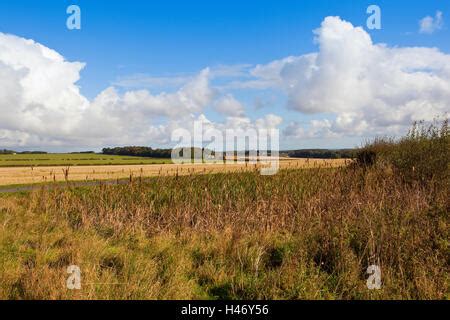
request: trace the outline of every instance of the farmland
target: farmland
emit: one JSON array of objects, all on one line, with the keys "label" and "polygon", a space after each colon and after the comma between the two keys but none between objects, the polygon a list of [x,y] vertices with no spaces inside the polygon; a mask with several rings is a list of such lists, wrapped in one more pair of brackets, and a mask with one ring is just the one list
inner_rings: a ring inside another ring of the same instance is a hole
[{"label": "farmland", "polygon": [[[65,166],[11,167],[0,167],[0,186],[49,183],[66,181],[93,181],[141,178],[145,177],[177,175],[202,174],[224,172],[249,171],[255,170],[255,165],[240,163],[224,165],[222,164],[164,164],[170,161],[165,159],[146,159],[153,164],[153,161],[160,164],[134,165],[97,165],[73,166],[69,167]],[[343,166],[350,162],[349,160],[337,159],[333,160],[313,159],[282,159],[280,162],[280,168],[295,168],[332,167]],[[259,164],[256,168],[260,168]]]},{"label": "farmland", "polygon": [[[422,132],[422,136],[412,135],[399,142],[378,140],[364,149],[355,162],[345,166],[285,167],[275,176],[261,176],[257,170],[241,170],[211,174],[158,175],[150,178],[132,179],[122,185],[96,184],[88,187],[36,188],[29,193],[0,194],[0,299],[448,299],[449,210],[450,148],[447,124],[440,131]],[[82,273],[81,290],[68,290],[66,286],[68,265],[78,265]],[[366,268],[375,264],[383,270],[380,290],[368,290]]]},{"label": "farmland", "polygon": [[138,157],[95,154],[91,153],[85,154],[79,153],[81,154],[16,154],[0,155],[0,167],[26,167],[49,166],[75,166],[98,165],[132,165],[155,164],[171,163],[170,159],[162,159]]}]

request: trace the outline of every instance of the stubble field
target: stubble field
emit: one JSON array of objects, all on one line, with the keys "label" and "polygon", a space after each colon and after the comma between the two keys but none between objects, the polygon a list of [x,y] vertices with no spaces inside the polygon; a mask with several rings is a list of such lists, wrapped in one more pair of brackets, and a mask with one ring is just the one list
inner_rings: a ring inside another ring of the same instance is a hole
[{"label": "stubble field", "polygon": [[[162,164],[134,165],[96,165],[74,166],[43,166],[21,167],[0,167],[0,186],[32,184],[57,182],[68,181],[91,181],[110,180],[159,176],[182,175],[206,173],[249,171],[254,170],[263,166],[262,164],[241,163],[222,165],[213,163],[207,164],[167,164],[171,159],[158,159]],[[343,166],[351,162],[350,160],[338,159],[333,160],[309,159],[281,159],[279,163],[281,168],[297,168],[332,167]]]}]

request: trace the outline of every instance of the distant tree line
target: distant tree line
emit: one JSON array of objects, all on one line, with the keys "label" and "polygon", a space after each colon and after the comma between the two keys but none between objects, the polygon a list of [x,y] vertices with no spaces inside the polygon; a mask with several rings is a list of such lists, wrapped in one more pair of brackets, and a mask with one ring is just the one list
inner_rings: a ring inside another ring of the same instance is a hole
[{"label": "distant tree line", "polygon": [[21,152],[17,152],[17,154],[48,154],[48,152],[42,151],[25,151]]},{"label": "distant tree line", "polygon": [[101,153],[108,155],[134,156],[142,157],[161,158],[171,158],[171,154],[172,150],[170,149],[154,149],[150,147],[134,146],[128,146],[124,147],[103,148]]},{"label": "distant tree line", "polygon": [[[358,151],[357,149],[301,149],[299,150],[280,151],[280,155],[295,158],[309,158],[326,159],[355,158]],[[171,158],[172,153],[172,149],[163,149],[140,146],[128,146],[124,147],[103,148],[102,153],[106,155],[112,155],[131,156],[157,158]],[[44,151],[28,151],[18,152],[6,149],[0,149],[0,154],[6,155],[9,154],[48,154]],[[205,149],[192,147],[191,152],[192,158],[201,158]],[[226,155],[221,152],[210,151],[209,153],[217,158],[222,158]],[[175,151],[182,157],[184,152],[188,152],[188,148],[181,148]],[[83,151],[79,152],[73,152],[73,154],[91,154],[96,153],[93,151]],[[272,154],[269,149],[265,154],[269,156]],[[245,150],[245,156],[249,156],[250,152]],[[261,151],[254,152],[259,156]],[[237,151],[233,152],[237,157]]]},{"label": "distant tree line", "polygon": [[17,152],[12,150],[2,149],[1,151],[0,149],[0,154],[6,155],[11,154],[47,154],[47,152],[41,151],[29,151]]},{"label": "distant tree line", "polygon": [[[103,148],[101,153],[108,155],[135,156],[141,157],[162,158],[171,158],[172,153],[172,149],[154,149],[150,147],[136,146],[128,146],[126,147]],[[227,154],[223,152],[217,152],[212,150],[208,150],[204,148],[192,147],[190,149],[192,159],[198,159],[202,158],[206,150],[208,154],[210,154],[217,159],[223,159]],[[188,147],[184,148],[178,148],[173,151],[182,158],[184,153],[189,151]],[[266,156],[270,156],[271,152],[270,150],[265,152]],[[250,151],[245,151],[245,156],[250,156]],[[238,152],[234,150],[234,156],[237,157],[238,156]],[[254,151],[259,157],[261,151]]]},{"label": "distant tree line", "polygon": [[81,151],[77,152],[71,152],[71,154],[95,154],[95,152],[93,151]]},{"label": "distant tree line", "polygon": [[5,149],[1,149],[3,150],[0,150],[0,154],[4,154],[2,155],[9,154],[13,154],[17,152],[14,151]]},{"label": "distant tree line", "polygon": [[328,159],[348,159],[355,158],[357,153],[357,149],[338,149],[334,150],[330,149],[304,149],[298,150],[287,151],[287,156],[295,158],[307,158]]}]

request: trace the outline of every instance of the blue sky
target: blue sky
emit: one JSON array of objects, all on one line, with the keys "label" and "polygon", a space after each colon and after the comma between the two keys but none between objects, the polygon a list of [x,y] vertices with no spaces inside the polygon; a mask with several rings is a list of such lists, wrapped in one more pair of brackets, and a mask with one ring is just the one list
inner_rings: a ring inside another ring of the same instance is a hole
[{"label": "blue sky", "polygon": [[[215,69],[225,66],[246,65],[248,69],[290,56],[299,56],[319,50],[312,31],[319,28],[326,16],[337,16],[355,26],[363,26],[375,44],[384,43],[389,47],[436,47],[444,54],[450,53],[450,2],[442,0],[416,1],[323,1],[258,1],[254,0],[240,1],[97,1],[90,0],[70,1],[27,1],[17,0],[0,2],[0,32],[35,41],[59,53],[68,61],[85,62],[86,66],[80,73],[81,79],[76,83],[81,89],[81,94],[91,101],[101,92],[110,86],[115,86],[120,94],[129,90],[146,89],[155,94],[159,91],[177,90],[176,85],[163,84],[156,86],[137,85],[131,89],[121,85],[124,79],[149,77],[180,78],[193,76],[205,68]],[[336,115],[329,112],[309,113],[300,108],[285,107],[289,98],[282,90],[267,88],[263,90],[230,89],[225,94],[230,94],[244,106],[248,118],[254,120],[268,113],[273,113],[283,118],[282,128],[286,128],[291,120],[301,124],[314,119],[334,119]],[[284,141],[284,148],[311,147],[350,147],[358,144],[368,136],[359,134],[330,138],[324,138]],[[78,4],[82,12],[82,29],[69,31],[65,25],[68,16],[65,12],[69,4]],[[368,30],[366,26],[366,8],[372,4],[379,5],[382,13],[382,30]],[[443,24],[435,32],[424,34],[419,32],[419,21],[427,16],[434,18],[437,11],[443,12]],[[211,120],[220,121],[222,115],[207,108],[203,113]],[[215,85],[231,81],[226,78],[213,80]],[[257,101],[263,101],[266,107],[255,107]],[[67,148],[59,143],[56,149]],[[155,122],[161,124],[164,120],[160,119]]]}]

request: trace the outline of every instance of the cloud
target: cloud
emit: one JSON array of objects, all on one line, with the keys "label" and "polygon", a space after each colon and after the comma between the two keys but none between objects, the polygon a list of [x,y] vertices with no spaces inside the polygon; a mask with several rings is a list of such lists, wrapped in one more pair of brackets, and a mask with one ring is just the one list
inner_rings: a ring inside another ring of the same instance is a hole
[{"label": "cloud", "polygon": [[80,71],[84,68],[84,64],[79,62],[68,62],[58,53],[35,42],[14,36],[0,33],[0,85],[1,89],[0,98],[0,144],[5,144],[5,140],[14,141],[14,143],[23,144],[25,140],[42,141],[48,141],[43,135],[69,135],[81,119],[82,112],[89,106],[88,100],[79,94],[79,89],[75,84],[79,79]]},{"label": "cloud", "polygon": [[262,118],[255,121],[255,124],[258,129],[274,129],[279,127],[283,121],[283,118],[277,115],[273,114],[267,114]]},{"label": "cloud", "polygon": [[[311,124],[310,128],[313,132],[324,133],[324,128],[333,133],[346,136],[370,134],[397,134],[416,120],[429,120],[450,111],[450,55],[445,54],[434,48],[406,47],[389,47],[383,44],[374,44],[369,34],[360,27],[356,27],[338,17],[327,17],[322,23],[321,27],[314,31],[315,41],[319,47],[319,52],[295,57],[291,57],[258,66],[251,72],[261,81],[271,83],[273,87],[281,89],[288,95],[288,107],[305,114],[326,114],[331,115],[325,120]],[[301,132],[290,128],[287,132]]]},{"label": "cloud", "polygon": [[[216,77],[232,77],[242,75],[242,70],[249,67],[244,65],[226,67],[222,66],[212,70],[208,68],[183,80],[171,79],[180,87],[174,91],[155,94],[146,89],[122,91],[116,85],[107,88],[90,101],[81,94],[77,82],[84,67],[84,63],[67,61],[59,53],[31,40],[27,40],[16,36],[0,33],[0,147],[61,147],[65,148],[78,147],[84,148],[134,144],[169,146],[172,131],[179,128],[192,129],[194,121],[202,119],[221,131],[228,127],[240,128],[255,128],[262,125],[272,126],[282,122],[274,116],[269,115],[254,122],[244,115],[244,107],[230,94],[219,96],[218,91],[210,86],[210,79]],[[211,122],[202,114],[208,106],[214,106],[216,110],[226,116],[222,122]],[[128,79],[126,86],[134,87],[133,79]],[[150,84],[169,81],[168,79],[157,79]]]},{"label": "cloud", "polygon": [[248,64],[236,64],[234,65],[219,65],[211,68],[211,77],[214,78],[228,78],[247,77],[249,69],[251,69],[252,65]]},{"label": "cloud", "polygon": [[[118,77],[112,84],[114,86],[128,89],[145,88],[173,88],[180,87],[191,81],[197,75],[192,73],[184,74],[173,74],[162,76],[154,76],[147,74],[141,74],[139,73],[130,75]],[[235,65],[220,65],[209,68],[209,79],[225,79],[244,78],[249,77],[249,70],[253,66],[249,64],[239,64]]]},{"label": "cloud", "polygon": [[[167,129],[178,120],[188,118],[192,114],[201,112],[213,99],[214,91],[209,85],[209,69],[203,70],[175,92],[152,94],[146,90],[127,91],[120,95],[113,86],[101,92],[92,102],[84,97],[76,84],[85,65],[79,62],[68,62],[57,52],[31,40],[27,40],[16,36],[0,33],[0,113],[0,146],[100,146],[106,143],[140,143],[153,144],[153,139],[166,142]],[[158,120],[165,119],[165,124]]]},{"label": "cloud", "polygon": [[[374,43],[367,31],[337,17],[326,17],[314,34],[319,51],[299,56],[291,56],[262,65],[251,67],[247,65],[222,66],[205,69],[194,75],[154,78],[143,76],[130,77],[104,90],[90,101],[81,94],[77,84],[85,64],[81,62],[69,62],[57,52],[31,40],[0,33],[0,147],[40,147],[61,146],[67,149],[76,146],[84,148],[132,144],[168,146],[172,130],[179,128],[191,129],[194,120],[203,119],[216,129],[234,128],[241,130],[282,126],[283,118],[274,114],[264,115],[254,121],[245,115],[246,108],[227,90],[236,89],[267,90],[271,93],[280,93],[287,98],[287,107],[313,119],[305,124],[292,119],[283,132],[286,138],[328,138],[401,134],[414,120],[431,120],[450,111],[450,56],[435,48],[415,47],[393,47]],[[204,115],[209,108],[213,108],[223,116],[222,121],[211,122]],[[170,90],[154,93],[144,87],[174,86]],[[432,22],[436,24],[443,17],[438,13]]]},{"label": "cloud", "polygon": [[214,107],[216,111],[222,114],[232,116],[239,117],[244,115],[244,108],[240,102],[235,99],[232,95],[229,94],[217,100]]},{"label": "cloud", "polygon": [[[244,116],[228,116],[224,122],[215,122],[208,119],[205,115],[201,114],[195,120],[198,128],[198,123],[201,123],[201,131],[203,135],[201,140],[195,140],[194,145],[199,147],[202,146],[214,150],[233,150],[235,149],[242,150],[246,148],[247,138],[252,138],[253,142],[258,143],[256,138],[260,134],[270,134],[261,130],[277,129],[284,119],[274,114],[268,114],[261,118],[259,118],[254,121]],[[181,128],[187,130],[192,137],[194,130],[193,131],[194,121],[190,122],[184,122],[177,129]],[[229,140],[225,138],[230,135],[234,138]],[[211,137],[218,137],[217,140]],[[247,148],[251,147],[247,144]]]},{"label": "cloud", "polygon": [[427,16],[422,19],[418,22],[420,27],[419,32],[423,34],[431,34],[438,30],[442,29],[444,24],[443,18],[443,14],[441,11],[437,11],[435,15],[435,17]]},{"label": "cloud", "polygon": [[192,80],[191,76],[180,75],[155,77],[144,74],[134,74],[132,75],[119,77],[116,81],[112,82],[113,86],[127,88],[127,89],[144,88],[167,87],[176,87],[181,86],[187,83]]}]

